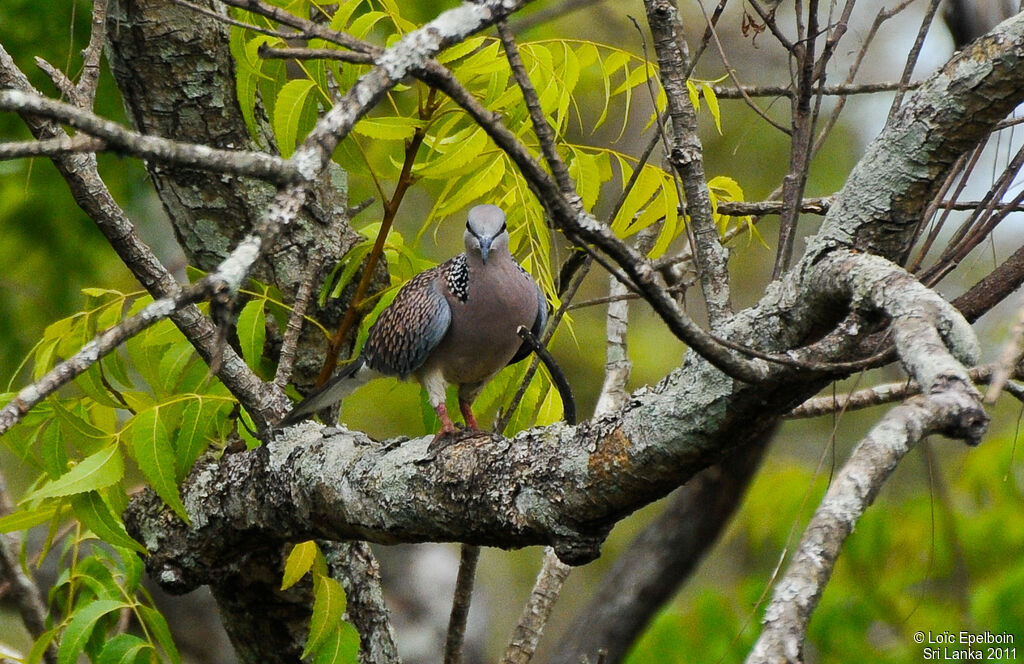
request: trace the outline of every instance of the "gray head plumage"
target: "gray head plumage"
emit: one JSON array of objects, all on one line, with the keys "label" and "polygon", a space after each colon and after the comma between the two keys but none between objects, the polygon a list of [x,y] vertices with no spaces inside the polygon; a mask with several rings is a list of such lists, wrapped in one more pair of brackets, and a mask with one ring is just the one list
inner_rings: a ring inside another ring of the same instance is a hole
[{"label": "gray head plumage", "polygon": [[479,256],[483,263],[487,262],[488,256],[492,251],[504,249],[507,254],[508,244],[508,236],[504,212],[498,206],[487,204],[482,204],[469,209],[464,239],[467,253],[472,255]]}]

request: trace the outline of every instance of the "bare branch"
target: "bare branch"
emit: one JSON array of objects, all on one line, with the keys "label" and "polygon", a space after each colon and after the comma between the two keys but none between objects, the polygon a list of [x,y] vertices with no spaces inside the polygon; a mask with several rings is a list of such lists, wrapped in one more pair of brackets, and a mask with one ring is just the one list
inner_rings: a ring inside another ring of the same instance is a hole
[{"label": "bare branch", "polygon": [[534,586],[513,633],[500,664],[528,664],[532,659],[543,630],[558,598],[563,584],[572,568],[559,560],[553,549],[546,548],[541,568]]},{"label": "bare branch", "polygon": [[978,394],[969,383],[954,381],[925,397],[918,397],[891,410],[868,434],[854,450],[850,458],[835,478],[807,527],[804,536],[786,573],[776,586],[773,597],[764,614],[764,629],[747,660],[748,664],[788,661],[802,661],[803,644],[810,616],[831,574],[842,544],[898,463],[917,442],[931,433],[956,434],[975,444],[989,419],[981,407]]},{"label": "bare branch", "polygon": [[281,345],[281,349],[273,383],[283,390],[290,380],[295,358],[295,353],[302,327],[304,317],[313,293],[314,283],[322,266],[322,261],[319,256],[313,254],[310,258],[308,269],[296,294],[292,309],[289,315]]},{"label": "bare branch", "polygon": [[17,90],[0,90],[0,110],[12,111],[21,114],[42,117],[67,124],[104,141],[109,149],[161,163],[198,168],[211,171],[250,176],[281,184],[294,182],[300,173],[294,165],[278,157],[259,152],[222,150],[199,144],[187,144],[158,137],[139,134],[74,106]]},{"label": "bare branch", "polygon": [[901,85],[898,89],[891,105],[887,122],[892,122],[901,106],[904,96],[926,36],[930,28],[935,14],[942,0],[930,0],[914,43],[909,53],[901,79]]},{"label": "bare branch", "polygon": [[475,575],[480,553],[480,547],[475,545],[463,544],[461,548],[460,561],[444,648],[443,659],[443,664],[462,664],[462,652],[474,584]]},{"label": "bare branch", "polygon": [[689,100],[684,72],[689,70],[688,54],[678,21],[678,10],[670,0],[645,0],[645,9],[659,63],[660,78],[667,97],[669,114],[673,127],[671,147],[668,151],[670,162],[682,181],[691,226],[694,255],[712,329],[716,329],[731,312],[727,253],[722,245],[714,219],[703,161],[703,149],[697,133],[696,111]]},{"label": "bare branch", "polygon": [[[913,380],[900,381],[867,388],[844,394],[831,394],[811,398],[785,415],[785,419],[800,419],[823,416],[839,412],[845,413],[904,400],[908,397],[920,394],[920,386]],[[971,368],[968,372],[970,379],[976,384],[992,383],[993,364]],[[1008,383],[1007,387],[1012,392],[1014,397],[1020,399],[1024,394],[1018,386]]]},{"label": "bare branch", "polygon": [[106,150],[106,143],[100,139],[85,135],[78,135],[71,137],[65,135],[57,138],[35,141],[0,143],[0,160],[7,160],[30,157],[55,157],[72,153],[91,152],[100,152]]}]

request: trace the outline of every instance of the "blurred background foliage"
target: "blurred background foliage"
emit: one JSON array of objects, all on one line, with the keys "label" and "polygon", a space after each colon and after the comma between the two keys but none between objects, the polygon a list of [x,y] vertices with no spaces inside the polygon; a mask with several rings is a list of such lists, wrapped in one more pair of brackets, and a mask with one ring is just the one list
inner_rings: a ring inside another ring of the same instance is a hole
[{"label": "blurred background foliage", "polygon": [[[1012,632],[1024,654],[1024,471],[1017,443],[1020,406],[1005,399],[995,408],[991,434],[977,450],[936,438],[907,457],[849,540],[811,625],[808,661],[920,662],[923,654],[911,636],[919,630]],[[740,662],[758,634],[759,608],[783,554],[791,551],[833,472],[882,411],[875,410],[783,425],[734,522],[675,600],[662,611],[629,657],[631,663]],[[27,378],[16,370],[50,323],[82,309],[86,286],[133,291],[137,286],[75,203],[52,165],[39,160],[0,161],[0,380],[19,388]],[[88,31],[90,3],[84,0],[3,0],[0,4],[0,41],[41,91],[54,95],[52,86],[31,61],[36,55],[76,75]],[[721,100],[722,134],[707,114],[701,116],[707,173],[735,178],[749,200],[762,200],[777,186],[788,164],[788,140],[770,129],[740,101]],[[500,651],[540,564],[537,549],[514,552],[485,550],[474,613],[485,611],[491,648]],[[807,196],[835,193],[884,118],[889,101],[856,98],[812,166]],[[183,276],[183,260],[140,163],[104,154],[99,161],[108,185],[164,262]],[[553,352],[569,375],[584,416],[592,410],[602,381],[605,307],[591,306],[573,310],[571,332],[557,335]],[[362,389],[345,402],[341,420],[379,437],[423,430],[418,387],[384,379]],[[585,10],[520,30],[524,41],[579,35],[642,55],[641,39],[617,3],[596,3]],[[660,508],[655,503],[623,522],[613,532],[602,558],[571,575],[541,647],[549,650],[624,546]],[[631,309],[629,339],[634,368],[631,388],[653,383],[678,364],[685,349],[642,304]],[[787,62],[766,40],[741,36],[739,13],[727,13],[719,26],[731,61],[744,83],[774,83],[788,79]],[[599,129],[569,125],[567,138],[636,155],[644,142],[651,101],[640,92],[623,134],[615,121]],[[734,299],[739,307],[757,301],[771,269],[772,250],[741,237],[733,246]],[[886,26],[863,80],[894,80],[921,15],[913,10]],[[452,222],[424,234],[413,250],[428,261],[440,261],[461,249],[461,223]],[[438,190],[425,187],[411,191],[395,227],[409,241],[418,236]],[[968,260],[958,282],[943,283],[943,293],[954,294],[1019,245],[1019,241],[987,247],[993,256]],[[948,58],[952,47],[940,24],[926,43],[918,72],[927,72]],[[1008,326],[1005,306],[988,315],[979,326],[990,358]],[[123,123],[124,109],[108,74],[101,79],[96,111]],[[419,25],[452,2],[402,3],[405,18]],[[0,462],[16,496],[32,478],[19,476],[9,451],[0,447]],[[578,302],[604,295],[608,277],[596,269],[584,284]],[[694,75],[712,81],[724,73],[722,61],[708,51]],[[890,369],[843,382],[838,391],[900,378]],[[0,133],[6,140],[29,137],[19,119],[2,115]],[[692,9],[686,13],[691,44],[704,28],[700,13]],[[358,216],[356,226],[372,224],[383,214],[379,201]],[[776,119],[788,116],[787,100],[763,103]],[[366,181],[353,183],[352,201],[376,193]],[[768,247],[774,247],[774,217],[759,228]],[[546,10],[544,2],[517,17],[523,26]],[[803,231],[812,233],[819,218],[804,216]],[[392,406],[384,419],[373,406],[386,400]],[[0,634],[17,622],[0,613]],[[364,141],[386,162],[387,147]],[[565,249],[554,243],[555,268]],[[628,12],[640,16],[643,8],[635,1]]]}]

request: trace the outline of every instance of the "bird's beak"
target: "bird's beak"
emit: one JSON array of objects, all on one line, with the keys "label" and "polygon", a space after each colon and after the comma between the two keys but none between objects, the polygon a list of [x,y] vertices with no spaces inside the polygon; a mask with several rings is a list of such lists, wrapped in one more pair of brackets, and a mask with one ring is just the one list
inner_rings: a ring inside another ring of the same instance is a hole
[{"label": "bird's beak", "polygon": [[480,250],[482,262],[486,264],[493,238],[480,238],[479,245],[480,243]]}]

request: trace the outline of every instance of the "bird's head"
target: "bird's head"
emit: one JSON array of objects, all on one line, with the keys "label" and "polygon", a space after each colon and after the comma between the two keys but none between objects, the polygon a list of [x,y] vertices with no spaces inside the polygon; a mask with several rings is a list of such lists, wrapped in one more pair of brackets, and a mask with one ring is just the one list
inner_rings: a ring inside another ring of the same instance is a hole
[{"label": "bird's head", "polygon": [[469,210],[464,239],[467,253],[478,257],[486,264],[489,254],[499,250],[508,253],[508,246],[509,238],[506,226],[505,213],[495,205],[485,204],[473,207]]}]

